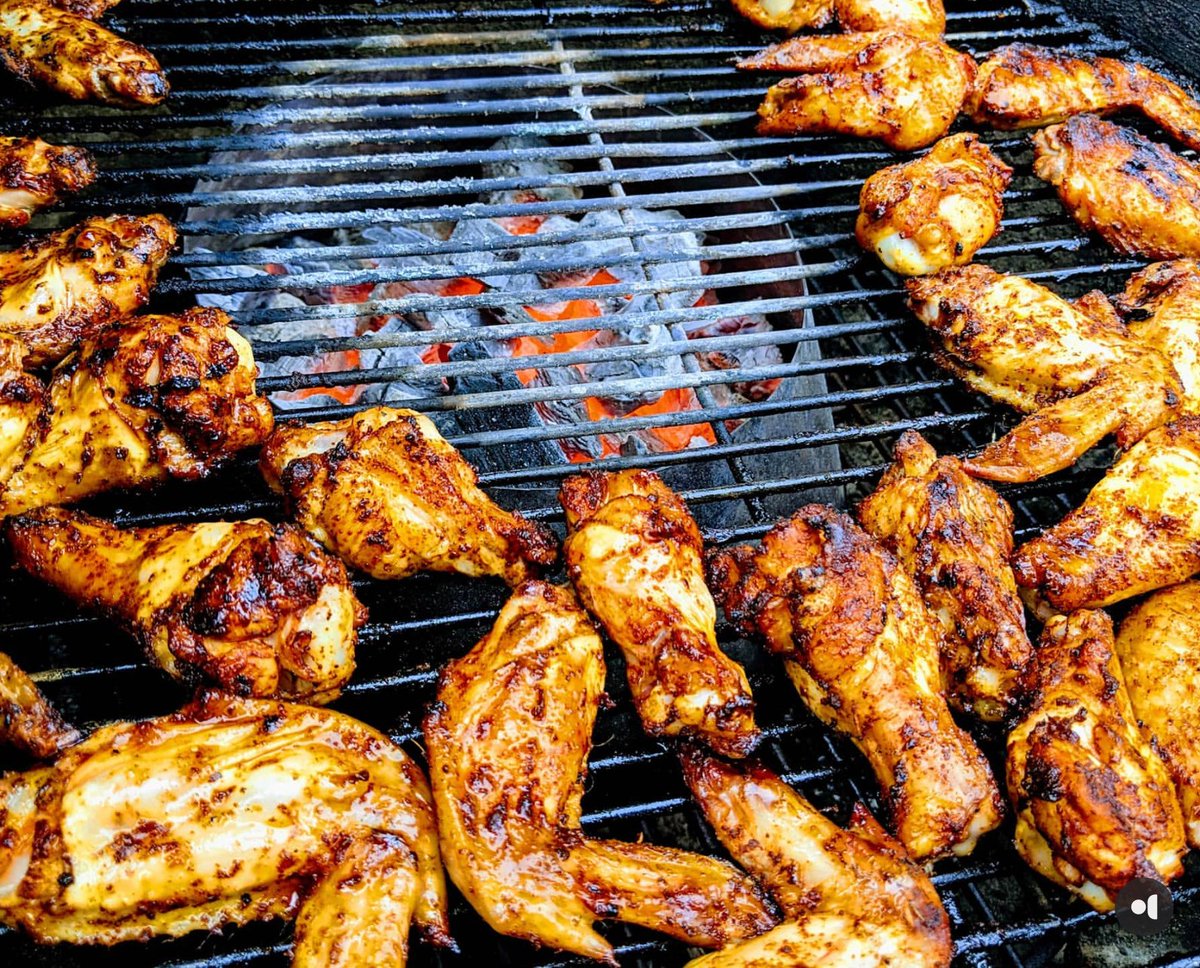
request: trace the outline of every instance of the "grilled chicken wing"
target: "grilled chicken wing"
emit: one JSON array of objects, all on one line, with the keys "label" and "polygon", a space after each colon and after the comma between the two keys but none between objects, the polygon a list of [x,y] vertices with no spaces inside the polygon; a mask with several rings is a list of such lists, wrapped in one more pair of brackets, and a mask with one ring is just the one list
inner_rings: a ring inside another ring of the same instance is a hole
[{"label": "grilled chicken wing", "polygon": [[875,252],[888,269],[902,275],[926,275],[948,267],[966,264],[999,230],[1003,212],[1003,195],[1013,171],[973,134],[967,133],[941,139],[926,156],[908,163],[886,168],[869,177],[862,188],[856,230],[857,241],[866,250]]},{"label": "grilled chicken wing", "polygon": [[1200,149],[1200,105],[1177,85],[1141,65],[1107,58],[1078,58],[1058,50],[1023,44],[1014,44],[997,50],[979,65],[977,76],[964,108],[974,122],[1006,130],[1055,124],[1080,113],[1107,114],[1126,109],[1138,110],[1165,129],[1174,138],[1188,147]]},{"label": "grilled chicken wing", "polygon": [[971,852],[979,836],[998,825],[1003,805],[986,760],[967,733],[956,725],[944,699],[939,668],[939,635],[912,582],[894,558],[845,515],[821,505],[809,505],[767,533],[760,550],[745,546],[713,556],[709,572],[729,617],[744,634],[756,634],[785,659],[788,672],[811,712],[848,736],[860,747],[876,773],[899,840],[915,860]]},{"label": "grilled chicken wing", "polygon": [[557,560],[556,542],[547,528],[497,506],[477,485],[476,471],[439,433],[427,417],[408,410],[375,407],[340,422],[280,426],[263,447],[260,464],[267,482],[284,493],[291,516],[324,545],[352,565],[379,579],[402,579],[424,570],[455,572],[471,576],[497,576],[514,586]]},{"label": "grilled chicken wing", "polygon": [[1043,615],[1054,609],[1067,612],[1082,608],[1100,608],[1148,591],[1175,584],[1200,572],[1200,417],[1187,417],[1152,432],[1122,456],[1081,505],[1058,524],[1018,549],[1012,563],[1019,585],[1037,591],[1035,605]]},{"label": "grilled chicken wing", "polygon": [[54,6],[90,20],[99,20],[110,9],[118,5],[122,0],[51,0]]},{"label": "grilled chicken wing", "polygon": [[1200,257],[1200,170],[1189,161],[1136,132],[1086,114],[1035,133],[1035,175],[1055,186],[1066,209],[1084,231],[1095,231],[1120,253],[1167,259],[1182,256]]},{"label": "grilled chicken wing", "polygon": [[602,644],[585,612],[569,590],[534,580],[520,585],[503,609],[492,631],[465,657],[450,664],[443,673],[436,701],[424,725],[443,856],[450,876],[475,909],[498,932],[615,964],[612,947],[592,929],[596,918],[615,919],[659,930],[705,948],[756,935],[775,924],[751,881],[716,859],[649,845],[585,839],[579,828],[586,761],[605,676]]},{"label": "grilled chicken wing", "polygon": [[732,0],[736,10],[758,25],[768,29],[782,29],[791,33],[802,29],[824,27],[835,15],[843,31],[852,32],[891,30],[922,37],[940,38],[945,30],[946,18],[942,0]]},{"label": "grilled chicken wing", "polygon": [[176,230],[162,215],[144,217],[116,216],[89,219],[70,228],[34,240],[17,249],[0,254],[0,333],[18,336],[28,348],[27,366],[51,364],[65,356],[79,340],[91,336],[103,325],[121,318],[144,306],[177,238]]},{"label": "grilled chicken wing", "polygon": [[986,266],[975,264],[908,281],[910,307],[935,336],[935,359],[972,388],[1031,415],[1008,434],[963,464],[971,475],[999,481],[1031,481],[1070,465],[1110,432],[1124,448],[1176,415],[1182,396],[1182,385],[1169,360],[1153,348],[1131,337],[1104,296],[1092,293],[1073,305],[1041,286],[1021,277],[1001,275]]},{"label": "grilled chicken wing", "polygon": [[124,529],[80,512],[48,507],[10,520],[6,526],[17,564],[73,598],[118,618],[139,640],[152,660],[176,679],[208,678],[234,693],[259,697],[302,697],[313,703],[333,700],[353,672],[356,630],[367,618],[353,592],[343,565],[297,529],[260,520]]},{"label": "grilled chicken wing", "polygon": [[967,475],[957,457],[938,457],[934,450],[918,433],[908,432],[898,441],[892,464],[875,490],[860,506],[858,516],[864,528],[882,542],[914,578],[930,613],[942,629],[942,669],[949,701],[986,721],[1002,720],[1015,704],[1020,675],[1032,656],[1032,647],[1026,633],[1024,610],[1009,561],[1013,550],[1012,509],[994,490]]},{"label": "grilled chicken wing", "polygon": [[889,838],[861,804],[854,809],[849,830],[839,828],[763,766],[755,764],[736,767],[693,748],[682,752],[685,779],[729,853],[771,890],[789,920],[763,935],[693,961],[688,968],[736,968],[811,965],[826,968],[880,968],[891,965],[927,968],[949,965],[952,949],[947,915],[927,874],[907,858],[901,845]]},{"label": "grilled chicken wing", "polygon": [[720,650],[715,635],[716,609],[705,582],[702,537],[684,502],[651,471],[627,471],[616,474],[589,474],[566,479],[559,494],[569,525],[564,551],[569,573],[583,601],[625,655],[631,692],[646,731],[652,736],[693,736],[726,756],[743,757],[757,745],[760,735],[754,719],[752,694],[743,669]]},{"label": "grilled chicken wing", "polygon": [[298,920],[292,964],[300,968],[360,968],[365,965],[403,966],[410,920],[434,943],[448,945],[445,888],[428,783],[409,757],[379,732],[340,713],[304,706],[211,694],[169,717],[105,727],[46,767],[0,777],[0,922],[22,927],[39,941],[106,945],[282,917]]},{"label": "grilled chicken wing", "polygon": [[1180,378],[1183,389],[1182,414],[1200,415],[1200,265],[1190,259],[1149,265],[1130,278],[1124,291],[1111,300],[1131,333],[1140,341],[1155,348],[1172,362]]},{"label": "grilled chicken wing", "polygon": [[1133,878],[1146,877],[1167,882],[1182,873],[1181,859],[1186,849],[1180,809],[1166,767],[1139,730],[1114,652],[1112,622],[1102,611],[1083,610],[1049,620],[1027,675],[1028,709],[1010,734],[1007,745],[1007,782],[1017,817],[1015,840],[1018,851],[1034,870],[1076,894],[1100,911],[1112,910],[1117,893]]},{"label": "grilled chicken wing", "polygon": [[0,334],[0,502],[8,480],[18,467],[36,432],[36,421],[44,406],[46,391],[40,380],[24,371],[22,364],[25,351],[23,344],[17,339]]},{"label": "grilled chicken wing", "polygon": [[51,146],[40,139],[0,137],[0,228],[19,228],[27,224],[32,214],[40,209],[54,204],[64,195],[82,190],[95,180],[95,167],[91,156],[84,148]]},{"label": "grilled chicken wing", "polygon": [[0,742],[9,744],[38,759],[46,759],[80,740],[80,735],[49,703],[31,679],[5,653],[0,653]]},{"label": "grilled chicken wing", "polygon": [[169,82],[155,57],[141,46],[121,38],[78,14],[60,9],[47,0],[0,0],[0,62],[22,80],[47,87],[75,100],[93,99],[112,104],[130,106],[160,104],[169,94]]},{"label": "grilled chicken wing", "polygon": [[833,19],[833,0],[732,0],[732,5],[739,13],[759,26],[769,30],[782,30],[793,33],[806,28],[821,28]]},{"label": "grilled chicken wing", "polygon": [[830,133],[877,139],[896,150],[912,150],[930,145],[945,135],[960,109],[974,76],[975,61],[938,40],[918,38],[893,31],[792,38],[738,64],[741,69],[799,72],[799,76],[786,78],[771,88],[759,110],[758,130],[761,134]]}]

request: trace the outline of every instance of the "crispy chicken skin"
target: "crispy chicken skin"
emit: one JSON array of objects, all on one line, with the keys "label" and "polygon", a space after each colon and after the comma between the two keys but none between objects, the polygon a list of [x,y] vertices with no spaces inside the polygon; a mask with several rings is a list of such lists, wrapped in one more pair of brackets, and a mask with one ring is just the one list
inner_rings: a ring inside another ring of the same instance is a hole
[{"label": "crispy chicken skin", "polygon": [[750,688],[743,669],[720,650],[715,633],[716,607],[705,583],[702,536],[685,503],[651,471],[634,470],[613,474],[592,473],[566,479],[559,495],[567,516],[568,534],[564,549],[568,573],[585,605],[625,655],[631,692],[646,731],[652,736],[690,736],[702,741],[724,756],[745,757],[760,741]]},{"label": "crispy chicken skin", "polygon": [[403,965],[411,920],[434,944],[449,945],[444,878],[438,856],[436,826],[427,781],[413,761],[379,731],[331,710],[212,693],[168,717],[107,726],[60,756],[52,765],[0,778],[0,922],[22,927],[39,941],[107,945],[283,917],[298,921],[292,964],[298,968],[354,968]]},{"label": "crispy chicken skin", "polygon": [[731,0],[736,11],[760,27],[770,30],[781,30],[791,33],[808,28],[819,28],[828,24],[833,18],[833,0]]},{"label": "crispy chicken skin", "polygon": [[897,837],[914,859],[922,861],[952,853],[969,854],[979,837],[1001,822],[1002,801],[985,758],[968,734],[955,724],[943,695],[939,661],[939,632],[913,584],[895,558],[844,514],[823,505],[808,505],[767,533],[760,549],[745,546],[717,553],[710,559],[710,579],[730,619],[743,633],[761,636],[770,650],[785,657],[787,670],[810,711],[858,744],[876,773]]},{"label": "crispy chicken skin", "polygon": [[1200,417],[1186,417],[1152,432],[1122,456],[1078,508],[1053,527],[1017,550],[1012,564],[1019,585],[1035,591],[1034,604],[1039,613],[1104,607],[1143,593],[1178,583],[1200,572]]},{"label": "crispy chicken skin", "polygon": [[0,137],[0,228],[16,229],[26,225],[34,212],[54,204],[63,196],[80,191],[93,183],[96,173],[92,156],[82,148],[51,145],[39,139]]},{"label": "crispy chicken skin", "polygon": [[647,844],[586,839],[580,830],[581,800],[594,720],[602,697],[605,674],[602,645],[593,625],[571,590],[533,580],[519,586],[503,608],[493,629],[472,651],[443,670],[437,700],[426,719],[424,729],[443,855],[451,879],[488,924],[500,933],[615,964],[612,946],[592,929],[596,918],[614,919],[652,928],[699,946],[713,947],[761,933],[776,923],[751,881],[720,860]]},{"label": "crispy chicken skin", "polygon": [[917,432],[904,433],[895,448],[894,461],[873,493],[859,507],[858,516],[862,526],[894,554],[915,582],[929,611],[942,627],[942,671],[949,702],[985,721],[998,722],[1010,712],[1016,700],[1020,676],[1033,653],[1026,631],[1023,607],[1009,561],[1013,551],[1013,510],[993,489],[967,475],[960,460],[951,456],[941,458]]},{"label": "crispy chicken skin", "polygon": [[[929,968],[949,965],[952,951],[948,917],[927,874],[908,859],[901,845],[887,835],[861,804],[855,807],[848,831],[835,825],[769,770],[758,764],[732,765],[691,746],[681,753],[685,779],[724,846],[734,858],[770,890],[789,920],[766,934],[694,961],[689,968],[803,965],[868,968],[890,965]],[[780,957],[785,944],[791,947],[786,960]]]},{"label": "crispy chicken skin", "polygon": [[1084,610],[1052,618],[1046,625],[1026,677],[1027,707],[1007,741],[1007,783],[1017,818],[1015,841],[1018,852],[1035,871],[1073,892],[1099,911],[1112,910],[1118,891],[1133,878],[1145,877],[1168,882],[1182,872],[1181,859],[1186,850],[1180,809],[1166,766],[1140,732],[1114,651],[1112,621],[1101,611]]},{"label": "crispy chicken skin", "polygon": [[0,334],[0,497],[4,492],[6,483],[18,467],[37,430],[36,423],[45,403],[46,389],[40,380],[24,371],[22,364],[25,349],[19,340]]},{"label": "crispy chicken skin", "polygon": [[1200,415],[1200,265],[1190,260],[1178,260],[1153,264],[1131,276],[1124,291],[1111,300],[1134,337],[1158,350],[1172,362],[1183,386],[1182,414]]},{"label": "crispy chicken skin", "polygon": [[303,698],[313,703],[333,700],[353,672],[356,629],[367,617],[352,590],[344,566],[296,528],[259,520],[123,529],[87,514],[58,508],[46,508],[9,520],[7,531],[16,564],[69,596],[116,618],[139,639],[151,660],[175,678],[190,680],[203,677],[236,694],[259,697]]},{"label": "crispy chicken skin", "polygon": [[1175,139],[1188,147],[1200,149],[1200,105],[1177,85],[1141,65],[1107,58],[1078,58],[1058,50],[1024,44],[1013,44],[995,51],[979,65],[976,79],[964,109],[976,123],[1006,130],[1054,124],[1083,113],[1107,114],[1126,109],[1138,110],[1165,129]]},{"label": "crispy chicken skin", "polygon": [[302,527],[353,566],[379,579],[402,579],[422,571],[456,572],[470,576],[496,576],[514,586],[557,561],[557,547],[552,533],[543,526],[499,507],[478,487],[475,469],[440,435],[431,420],[413,411],[383,407],[366,410],[343,421],[279,426],[264,446],[259,464],[269,485],[283,492],[290,515]]},{"label": "crispy chicken skin", "polygon": [[0,743],[7,743],[37,759],[47,759],[81,739],[79,732],[64,720],[42,694],[30,677],[5,654],[0,652]]},{"label": "crispy chicken skin", "polygon": [[913,150],[930,145],[945,135],[957,115],[973,79],[975,61],[937,40],[919,38],[889,30],[850,34],[797,37],[783,42],[739,63],[741,69],[798,72],[773,86],[760,107],[758,130],[761,134],[829,133],[876,139],[897,150]]},{"label": "crispy chicken skin", "polygon": [[862,249],[875,252],[888,269],[905,276],[926,275],[948,267],[966,264],[999,231],[1004,208],[1002,198],[1013,173],[975,134],[965,133],[941,139],[923,158],[883,169],[867,179],[861,191],[856,236]]},{"label": "crispy chicken skin", "polygon": [[[259,443],[268,436],[274,422],[269,402],[255,393],[256,370],[249,344],[229,326],[229,318],[221,310],[196,308],[175,316],[142,316],[100,332],[54,370],[35,419],[6,467],[0,463],[0,518],[46,505],[71,503],[112,488],[142,486],[169,478],[195,479],[203,477],[241,450]],[[7,410],[0,400],[0,428]]]},{"label": "crispy chicken skin", "polygon": [[1084,231],[1094,231],[1120,253],[1164,260],[1180,256],[1200,257],[1200,169],[1165,146],[1152,141],[1135,131],[1085,114],[1035,133],[1035,175],[1055,186],[1066,209]]},{"label": "crispy chicken skin", "polygon": [[1103,295],[1093,292],[1072,305],[1045,288],[1019,276],[1002,275],[985,266],[974,264],[908,281],[909,306],[932,333],[937,361],[974,389],[1030,415],[1013,430],[963,465],[971,475],[1004,482],[1027,482],[1066,468],[1111,432],[1124,448],[1176,415],[1182,399],[1182,385],[1170,361],[1155,349],[1133,338]]},{"label": "crispy chicken skin", "polygon": [[166,99],[170,88],[161,66],[149,51],[108,31],[82,16],[57,7],[47,0],[0,0],[0,62],[22,80],[49,88],[75,100],[95,100],[121,106],[157,105]]},{"label": "crispy chicken skin", "polygon": [[734,9],[763,28],[793,33],[806,28],[819,28],[825,26],[836,16],[843,31],[857,32],[889,29],[923,37],[940,38],[945,30],[946,17],[942,0],[732,0]]},{"label": "crispy chicken skin", "polygon": [[153,215],[144,217],[124,216],[97,217],[32,241],[12,251],[0,253],[0,332],[20,337],[28,349],[27,365],[33,367],[54,363],[69,353],[78,341],[92,336],[100,327],[130,314],[145,305],[177,238],[176,230],[164,216]]}]

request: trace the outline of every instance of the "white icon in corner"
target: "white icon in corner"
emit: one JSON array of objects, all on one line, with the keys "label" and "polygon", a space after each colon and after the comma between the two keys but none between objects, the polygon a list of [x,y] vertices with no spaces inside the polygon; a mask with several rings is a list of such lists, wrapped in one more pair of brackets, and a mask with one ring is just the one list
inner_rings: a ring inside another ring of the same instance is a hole
[{"label": "white icon in corner", "polygon": [[1118,922],[1123,929],[1135,935],[1144,937],[1161,933],[1169,928],[1174,908],[1173,899],[1166,885],[1156,880],[1145,878],[1136,878],[1128,883],[1119,893],[1116,900],[1116,915]]},{"label": "white icon in corner", "polygon": [[1130,911],[1137,916],[1145,916],[1152,920],[1158,920],[1158,897],[1155,893],[1146,900],[1139,898],[1134,899],[1130,905]]}]

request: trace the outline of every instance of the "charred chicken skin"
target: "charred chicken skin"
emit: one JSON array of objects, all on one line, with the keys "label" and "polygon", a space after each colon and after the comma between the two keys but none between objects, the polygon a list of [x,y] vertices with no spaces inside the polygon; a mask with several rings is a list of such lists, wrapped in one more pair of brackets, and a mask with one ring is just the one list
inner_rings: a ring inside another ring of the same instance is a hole
[{"label": "charred chicken skin", "polygon": [[974,264],[908,282],[909,306],[933,334],[936,360],[974,389],[1030,415],[1014,429],[963,465],[971,475],[999,481],[1027,482],[1068,467],[1110,432],[1124,448],[1177,415],[1184,390],[1171,362],[1157,350],[1133,338],[1103,295],[1093,292],[1072,305],[1041,286],[1018,276],[1004,276],[985,266]]},{"label": "charred chicken skin", "polygon": [[151,660],[175,678],[190,680],[203,677],[240,696],[297,698],[323,703],[335,698],[354,670],[355,629],[365,621],[365,612],[352,591],[344,566],[294,527],[259,520],[123,529],[83,513],[48,507],[8,521],[7,532],[17,565],[71,597],[118,619],[139,639]]},{"label": "charred chicken skin", "polygon": [[1009,561],[1013,551],[1012,509],[993,489],[967,475],[957,457],[938,457],[934,450],[918,433],[908,432],[898,441],[893,462],[874,492],[861,504],[858,514],[861,525],[891,551],[914,579],[924,601],[942,631],[942,669],[949,702],[989,722],[1001,721],[1015,705],[1021,674],[1033,654],[1026,631],[1024,610]]},{"label": "charred chicken skin", "polygon": [[1101,611],[1082,610],[1048,621],[1027,674],[1027,709],[1007,740],[1007,784],[1017,816],[1016,848],[1034,870],[1084,899],[1099,911],[1111,910],[1120,889],[1139,876],[1167,882],[1182,873],[1181,859],[1186,850],[1180,809],[1166,766],[1140,732],[1114,651],[1112,621]]},{"label": "charred chicken skin", "polygon": [[892,30],[920,37],[940,38],[945,31],[946,17],[942,0],[733,0],[733,6],[743,15],[761,27],[793,33],[802,29],[823,27],[836,17],[843,31],[852,32]]},{"label": "charred chicken skin", "polygon": [[980,836],[1000,823],[1002,802],[986,760],[967,733],[955,724],[943,695],[939,659],[939,633],[918,592],[896,559],[845,515],[823,505],[809,505],[767,533],[760,550],[747,546],[715,554],[709,572],[728,616],[744,634],[755,634],[785,659],[787,671],[812,713],[848,736],[860,747],[876,773],[899,840],[916,861],[970,852]]},{"label": "charred chicken skin", "polygon": [[998,159],[976,135],[967,133],[941,139],[923,158],[883,169],[867,179],[861,192],[856,237],[863,249],[875,252],[888,269],[905,276],[926,275],[948,267],[966,264],[998,232],[1003,214],[1003,194],[1011,179],[1012,169]]},{"label": "charred chicken skin", "polygon": [[653,736],[692,736],[726,756],[743,757],[757,745],[760,735],[754,719],[752,694],[743,669],[719,649],[715,634],[716,608],[705,582],[702,537],[684,502],[651,471],[626,471],[616,474],[589,474],[566,479],[559,495],[569,524],[564,551],[569,574],[585,605],[625,655],[631,692],[646,731]]},{"label": "charred chicken skin", "polygon": [[80,733],[67,723],[42,694],[30,677],[5,654],[0,652],[0,743],[7,743],[37,759],[47,759],[81,739]]},{"label": "charred chicken skin", "polygon": [[44,236],[14,250],[0,254],[0,333],[19,337],[28,348],[27,365],[33,367],[54,363],[68,354],[79,340],[92,336],[102,326],[125,317],[145,305],[178,236],[174,227],[161,214],[143,217],[117,216],[89,219],[70,228]]},{"label": "charred chicken skin", "polygon": [[779,968],[804,964],[826,968],[884,968],[892,965],[913,968],[942,968],[949,965],[952,951],[948,917],[927,874],[909,860],[901,845],[887,835],[861,804],[855,808],[848,831],[837,827],[769,770],[758,764],[734,766],[691,747],[681,754],[686,781],[721,841],[733,857],[771,891],[788,919],[768,933],[693,961],[688,968]]},{"label": "charred chicken skin", "polygon": [[379,579],[403,579],[421,571],[457,572],[468,576],[496,576],[513,586],[556,562],[557,548],[553,534],[543,526],[499,507],[478,487],[475,469],[440,435],[430,419],[407,409],[374,408],[337,422],[279,426],[263,448],[260,465],[269,484],[283,492],[292,518],[318,540],[355,567]]},{"label": "charred chicken skin", "polygon": [[605,674],[602,644],[585,611],[570,590],[533,580],[518,587],[501,612],[493,629],[469,654],[446,667],[424,730],[444,861],[452,880],[489,925],[501,933],[615,964],[612,946],[592,929],[596,918],[614,919],[652,928],[704,948],[760,934],[776,923],[751,881],[716,859],[646,844],[587,839],[580,830],[581,800],[595,716],[602,696]]},{"label": "charred chicken skin", "polygon": [[91,20],[99,20],[110,9],[118,5],[122,0],[52,0],[54,6]]},{"label": "charred chicken skin", "polygon": [[28,223],[33,213],[56,203],[61,197],[84,189],[94,181],[95,169],[91,155],[82,148],[50,145],[40,139],[0,137],[0,228],[20,228]]},{"label": "charred chicken skin", "polygon": [[40,380],[24,371],[22,362],[26,350],[19,340],[0,334],[0,501],[8,480],[19,466],[36,432],[36,422],[43,409],[46,393],[45,386]]},{"label": "charred chicken skin", "polygon": [[1124,291],[1113,299],[1114,305],[1135,338],[1159,351],[1171,361],[1180,378],[1183,389],[1182,414],[1200,415],[1200,265],[1190,259],[1149,265],[1131,277]]},{"label": "charred chicken skin", "polygon": [[445,886],[438,855],[436,827],[427,781],[409,757],[382,734],[342,714],[312,707],[210,694],[169,717],[106,726],[47,766],[0,778],[0,922],[21,927],[40,942],[108,945],[276,918],[297,921],[292,963],[297,968],[354,968],[404,965],[411,921],[434,943],[448,945]]}]

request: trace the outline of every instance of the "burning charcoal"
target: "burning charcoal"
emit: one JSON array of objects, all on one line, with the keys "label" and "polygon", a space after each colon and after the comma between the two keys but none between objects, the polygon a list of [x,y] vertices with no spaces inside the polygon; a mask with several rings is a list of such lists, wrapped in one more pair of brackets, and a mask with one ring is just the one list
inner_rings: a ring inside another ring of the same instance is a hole
[{"label": "burning charcoal", "polygon": [[[484,178],[513,178],[524,184],[531,183],[533,187],[492,192],[483,197],[487,204],[498,205],[527,202],[573,200],[582,197],[582,192],[577,188],[565,185],[553,185],[554,177],[571,172],[572,166],[562,160],[550,158],[517,158],[513,157],[481,166]],[[514,153],[551,147],[549,143],[535,136],[514,136],[499,140],[490,147],[493,151]]]}]

